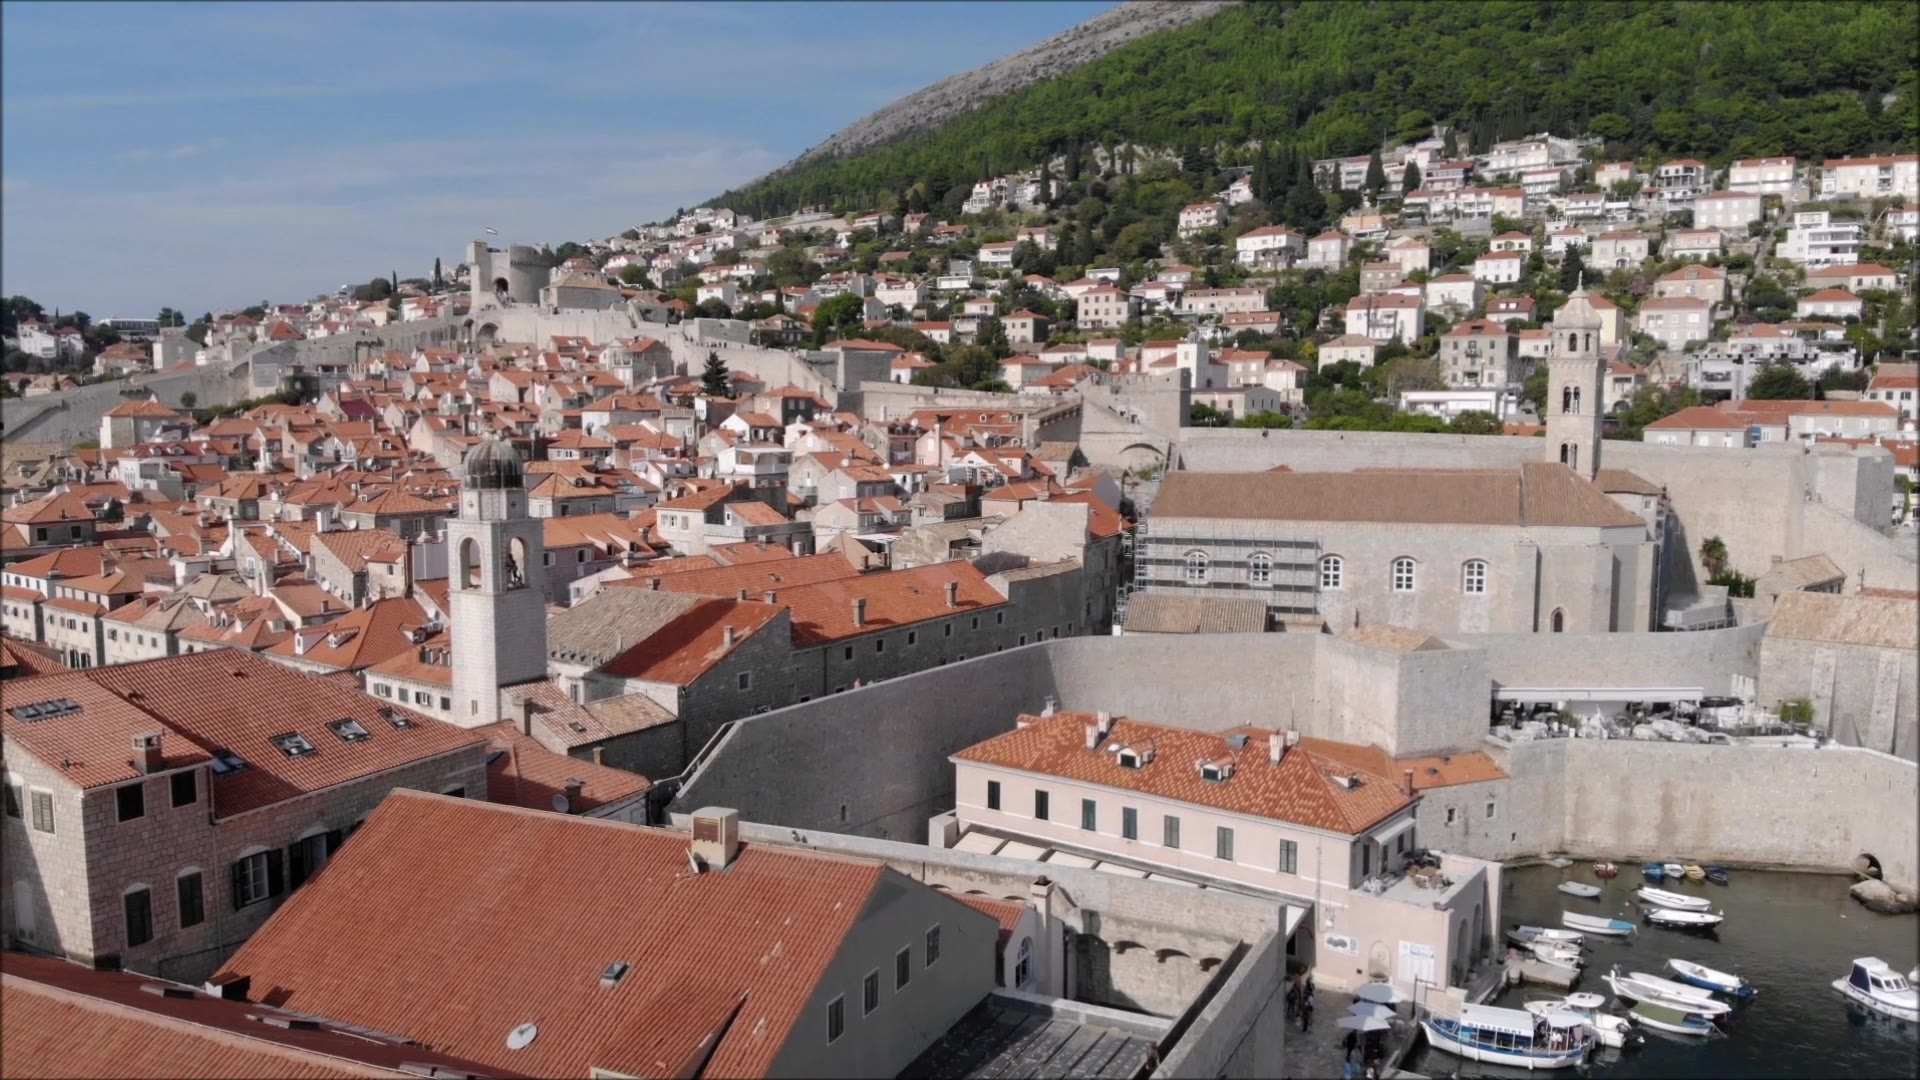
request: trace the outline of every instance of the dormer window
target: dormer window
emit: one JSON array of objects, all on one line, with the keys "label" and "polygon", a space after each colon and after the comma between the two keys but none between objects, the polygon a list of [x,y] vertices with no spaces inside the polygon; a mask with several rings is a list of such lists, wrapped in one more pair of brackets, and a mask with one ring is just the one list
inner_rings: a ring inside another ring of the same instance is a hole
[{"label": "dormer window", "polygon": [[1232,765],[1224,763],[1204,762],[1200,764],[1200,774],[1203,780],[1217,783],[1226,781],[1232,774]]},{"label": "dormer window", "polygon": [[1139,754],[1131,749],[1122,749],[1117,753],[1116,760],[1121,767],[1131,769],[1139,769],[1143,763]]},{"label": "dormer window", "polygon": [[344,718],[328,724],[329,729],[344,742],[352,742],[364,740],[370,737],[368,730],[356,720],[351,718]]},{"label": "dormer window", "polygon": [[299,733],[287,733],[270,738],[270,742],[290,758],[304,756],[316,752],[316,748]]}]

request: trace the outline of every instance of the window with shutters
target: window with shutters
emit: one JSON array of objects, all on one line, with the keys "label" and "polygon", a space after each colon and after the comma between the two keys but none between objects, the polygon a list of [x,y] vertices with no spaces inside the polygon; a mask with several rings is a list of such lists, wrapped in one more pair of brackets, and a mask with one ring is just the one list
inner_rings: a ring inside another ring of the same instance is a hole
[{"label": "window with shutters", "polygon": [[232,864],[232,882],[234,905],[236,909],[267,901],[285,891],[278,851],[263,851],[246,856]]},{"label": "window with shutters", "polygon": [[287,849],[288,888],[297,888],[320,870],[332,852],[336,851],[343,837],[339,832],[312,835],[299,840]]},{"label": "window with shutters", "polygon": [[863,980],[863,1017],[869,1015],[877,1009],[879,1003],[880,977],[877,969],[868,973]]},{"label": "window with shutters", "polygon": [[940,959],[941,927],[937,924],[928,929],[926,936],[926,947],[925,966],[931,967]]},{"label": "window with shutters", "polygon": [[1044,790],[1036,790],[1034,797],[1034,816],[1036,820],[1044,821],[1049,819],[1049,793]]},{"label": "window with shutters", "polygon": [[1297,842],[1289,840],[1281,840],[1280,845],[1278,868],[1281,873],[1298,874],[1297,865],[1298,847]]},{"label": "window with shutters", "polygon": [[35,790],[30,795],[32,826],[35,830],[51,834],[56,832],[52,797],[50,792]]},{"label": "window with shutters", "polygon": [[1132,807],[1123,807],[1122,812],[1122,838],[1129,840],[1134,840],[1138,838],[1138,810]]},{"label": "window with shutters", "polygon": [[179,913],[180,927],[186,928],[198,925],[204,921],[204,895],[202,874],[196,870],[181,874],[176,880],[177,905]]},{"label": "window with shutters", "polygon": [[8,817],[19,819],[23,817],[22,790],[20,786],[9,779],[4,786],[5,812]]},{"label": "window with shutters", "polygon": [[126,940],[129,947],[140,946],[153,938],[151,896],[149,888],[141,887],[128,892],[122,897],[126,923]]},{"label": "window with shutters", "polygon": [[1086,831],[1097,831],[1097,803],[1091,799],[1082,799],[1081,828]]},{"label": "window with shutters", "polygon": [[911,980],[911,946],[900,949],[896,955],[896,991],[905,988]]},{"label": "window with shutters", "polygon": [[999,811],[1001,803],[1001,791],[1000,782],[990,780],[987,784],[987,809]]},{"label": "window with shutters", "polygon": [[844,1033],[844,996],[839,996],[828,1003],[827,1012],[827,1043],[831,1044],[839,1039]]},{"label": "window with shutters", "polygon": [[1163,816],[1163,846],[1172,850],[1177,850],[1181,847],[1180,828],[1180,818],[1171,815]]},{"label": "window with shutters", "polygon": [[1232,861],[1234,857],[1234,831],[1231,827],[1219,826],[1216,830],[1216,858],[1226,861]]}]

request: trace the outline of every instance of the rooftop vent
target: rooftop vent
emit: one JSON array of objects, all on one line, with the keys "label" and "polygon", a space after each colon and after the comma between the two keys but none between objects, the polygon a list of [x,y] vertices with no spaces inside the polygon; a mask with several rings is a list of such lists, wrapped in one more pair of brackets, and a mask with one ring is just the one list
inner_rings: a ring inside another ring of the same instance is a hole
[{"label": "rooftop vent", "polygon": [[600,979],[600,986],[605,987],[612,987],[622,981],[629,971],[631,965],[625,961],[614,961],[605,968]]},{"label": "rooftop vent", "polygon": [[1344,789],[1352,790],[1360,785],[1360,779],[1358,774],[1337,774],[1332,777],[1333,781]]},{"label": "rooftop vent", "polygon": [[1247,735],[1243,733],[1238,733],[1227,736],[1225,740],[1229,748],[1235,751],[1243,750],[1249,741]]},{"label": "rooftop vent", "polygon": [[390,707],[381,707],[380,712],[381,716],[394,728],[404,730],[412,727],[413,723],[407,716]]},{"label": "rooftop vent", "polygon": [[192,1000],[197,998],[198,994],[191,987],[170,985],[162,983],[153,982],[144,984],[140,987],[143,992],[172,999]]},{"label": "rooftop vent", "polygon": [[217,775],[240,771],[248,767],[247,762],[236,754],[229,750],[219,749],[213,752],[212,770]]},{"label": "rooftop vent", "polygon": [[693,816],[690,855],[702,869],[711,870],[725,869],[737,856],[740,848],[739,831],[739,816],[736,810],[718,807],[709,807],[696,811]]}]

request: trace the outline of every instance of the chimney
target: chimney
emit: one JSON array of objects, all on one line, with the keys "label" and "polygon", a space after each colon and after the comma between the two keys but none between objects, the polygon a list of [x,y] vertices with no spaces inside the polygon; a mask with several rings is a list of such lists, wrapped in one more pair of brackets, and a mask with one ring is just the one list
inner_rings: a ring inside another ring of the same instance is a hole
[{"label": "chimney", "polygon": [[861,597],[853,600],[853,620],[856,627],[866,626],[867,598]]},{"label": "chimney", "polygon": [[658,591],[660,587],[660,578],[656,575],[648,580],[648,589],[654,591]]},{"label": "chimney", "polygon": [[958,607],[958,599],[957,597],[959,585],[957,581],[951,581],[945,582],[946,606],[950,609]]},{"label": "chimney", "polygon": [[1276,732],[1269,737],[1268,744],[1270,764],[1277,765],[1284,759],[1286,744],[1280,734]]},{"label": "chimney", "polygon": [[211,997],[222,1000],[247,1001],[250,988],[250,976],[241,975],[219,982],[209,981],[203,984],[202,991]]},{"label": "chimney", "polygon": [[1403,772],[1403,794],[1410,798],[1413,794],[1414,771],[1406,768]]},{"label": "chimney", "polygon": [[522,734],[530,736],[533,720],[533,703],[530,697],[522,696],[516,702],[518,725]]},{"label": "chimney", "polygon": [[1100,710],[1096,714],[1099,736],[1104,738],[1112,728],[1112,715],[1107,710]]},{"label": "chimney", "polygon": [[737,632],[735,627],[731,625],[724,626],[724,637],[726,646],[730,648],[736,643],[737,637]]},{"label": "chimney", "polygon": [[1029,883],[1029,895],[1032,902],[1044,917],[1047,912],[1048,906],[1054,887],[1048,876],[1041,875]]},{"label": "chimney", "polygon": [[697,811],[693,815],[690,854],[702,866],[702,871],[726,869],[737,856],[740,848],[738,811],[732,809],[716,807],[708,807]]},{"label": "chimney", "polygon": [[1097,724],[1088,724],[1085,730],[1085,743],[1086,749],[1091,750],[1096,749],[1100,738],[1100,731]]},{"label": "chimney", "polygon": [[580,797],[585,785],[585,780],[575,777],[570,777],[564,782],[565,792],[570,806],[578,810]]},{"label": "chimney", "polygon": [[144,775],[150,775],[161,770],[163,766],[161,745],[162,735],[159,733],[136,734],[132,738],[132,746],[135,754],[134,765]]}]

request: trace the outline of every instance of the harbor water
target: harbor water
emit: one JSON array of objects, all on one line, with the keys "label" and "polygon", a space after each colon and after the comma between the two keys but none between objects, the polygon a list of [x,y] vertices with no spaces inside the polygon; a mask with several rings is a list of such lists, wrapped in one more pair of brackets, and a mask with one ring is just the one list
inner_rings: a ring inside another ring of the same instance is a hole
[{"label": "harbor water", "polygon": [[[1577,862],[1563,870],[1539,865],[1507,872],[1503,932],[1517,925],[1560,927],[1562,910],[1634,922],[1638,932],[1625,938],[1586,936],[1588,962],[1575,989],[1609,997],[1608,1011],[1624,1014],[1631,1004],[1616,1000],[1601,977],[1613,967],[1673,978],[1665,963],[1674,956],[1743,977],[1759,991],[1721,1024],[1721,1034],[1701,1039],[1648,1031],[1644,1045],[1623,1050],[1601,1049],[1581,1075],[1614,1078],[1686,1077],[1771,1078],[1844,1077],[1854,1080],[1920,1075],[1920,1028],[1853,1007],[1830,984],[1847,975],[1854,957],[1878,957],[1903,974],[1920,961],[1920,916],[1878,916],[1849,897],[1851,877],[1733,870],[1728,885],[1644,881],[1639,863],[1619,862],[1619,875],[1610,881],[1597,878],[1589,862]],[[1710,899],[1726,920],[1711,934],[1675,931],[1643,923],[1634,891],[1644,884]],[[1401,1067],[1427,1077],[1551,1075],[1466,1061],[1426,1046],[1423,1040]],[[1524,1001],[1563,996],[1547,987],[1524,985],[1504,989],[1490,1004],[1519,1008]],[[1603,886],[1601,897],[1583,900],[1556,890],[1563,879]]]}]

